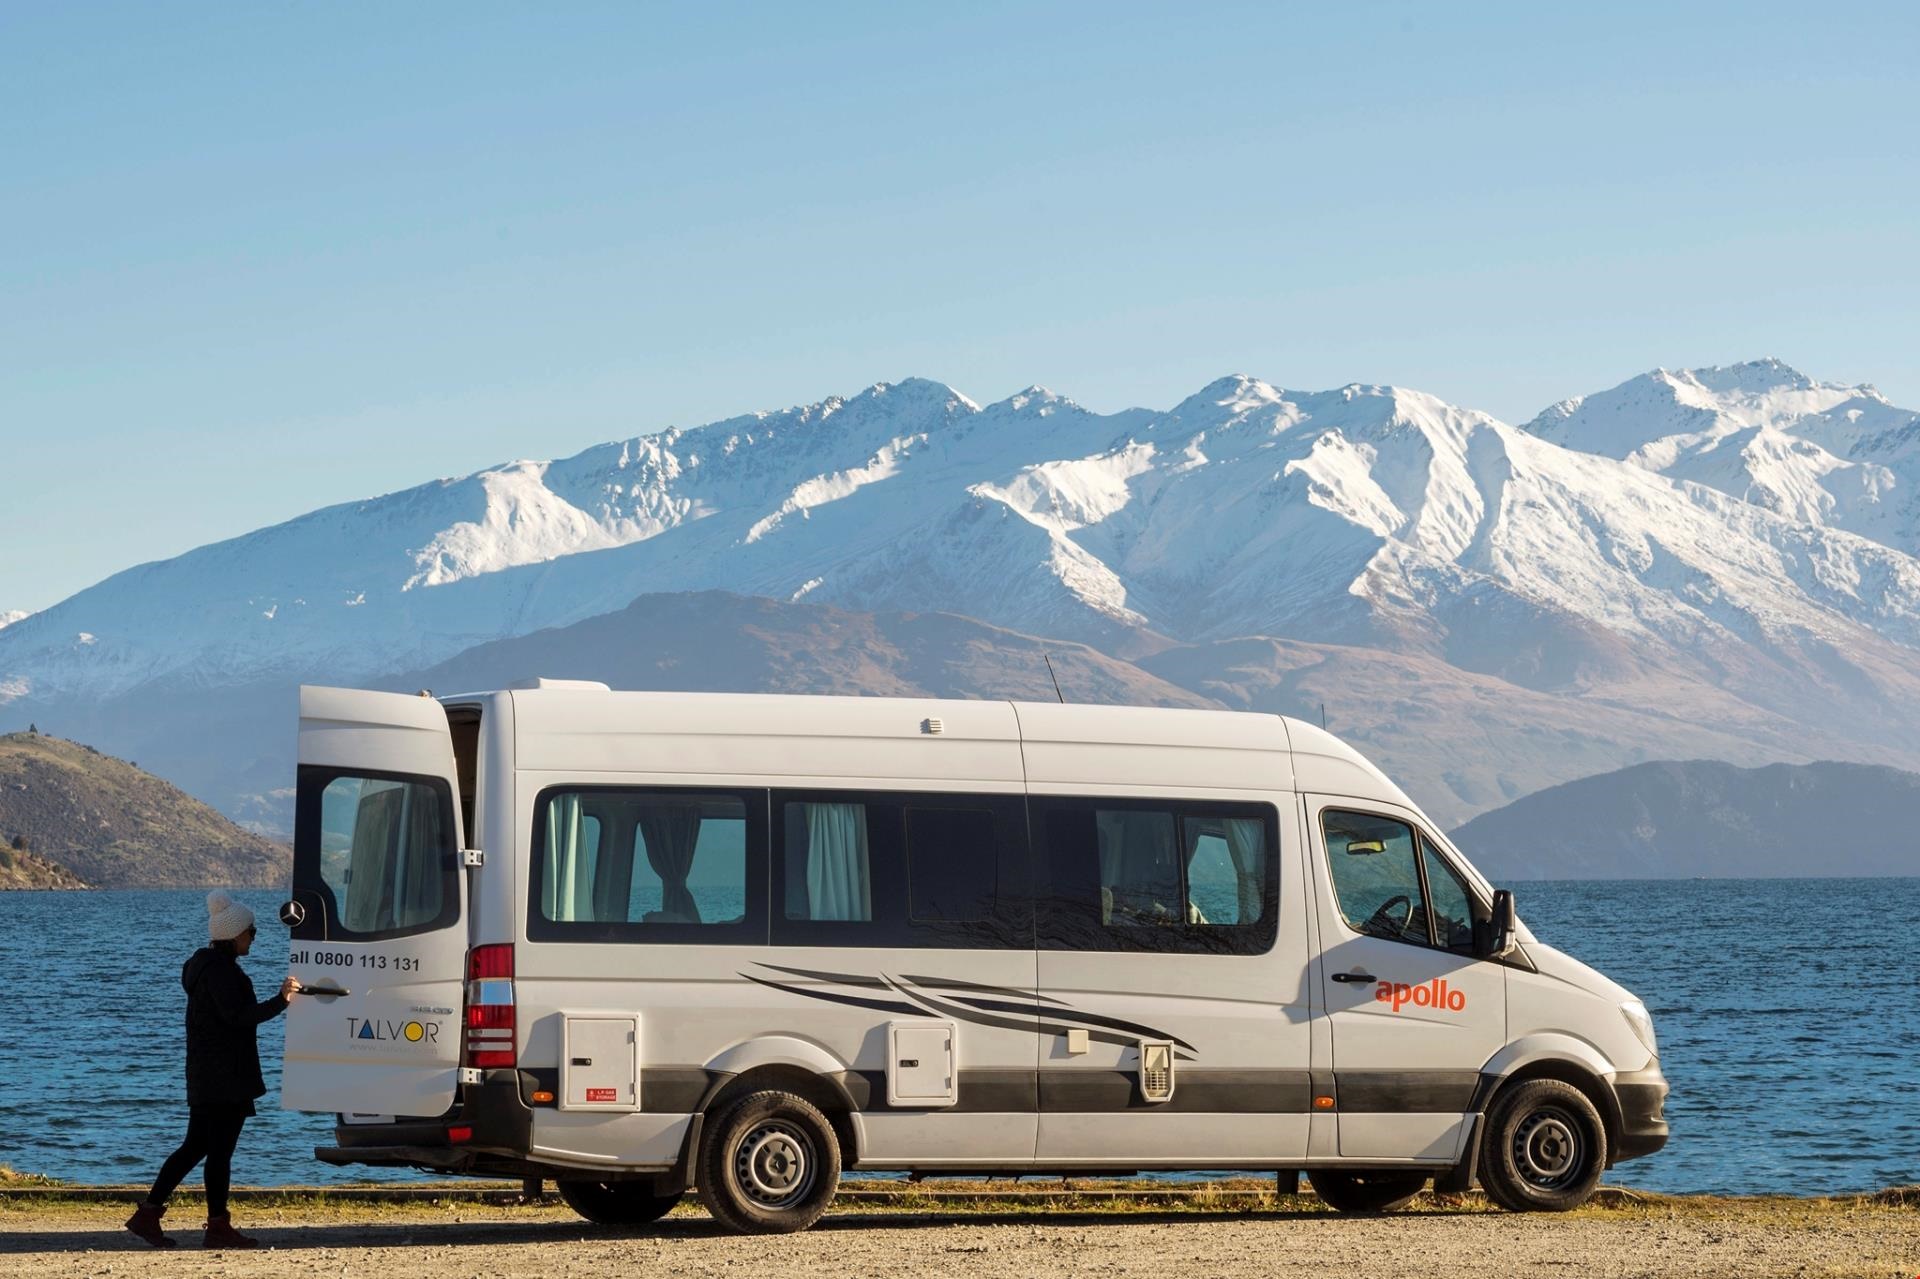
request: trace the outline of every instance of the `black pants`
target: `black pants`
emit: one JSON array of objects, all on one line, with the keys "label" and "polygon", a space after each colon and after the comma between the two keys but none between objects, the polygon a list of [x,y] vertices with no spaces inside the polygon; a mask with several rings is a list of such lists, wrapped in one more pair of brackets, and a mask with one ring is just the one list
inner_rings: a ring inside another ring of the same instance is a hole
[{"label": "black pants", "polygon": [[191,1108],[187,1132],[181,1145],[164,1163],[150,1191],[148,1202],[163,1206],[174,1190],[195,1166],[205,1159],[204,1181],[209,1217],[227,1214],[232,1157],[250,1108],[202,1106]]}]

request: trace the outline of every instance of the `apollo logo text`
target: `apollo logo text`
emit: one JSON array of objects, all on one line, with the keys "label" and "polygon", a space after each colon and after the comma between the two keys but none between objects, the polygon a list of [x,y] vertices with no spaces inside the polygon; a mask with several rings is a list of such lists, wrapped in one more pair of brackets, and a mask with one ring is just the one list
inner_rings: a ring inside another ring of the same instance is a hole
[{"label": "apollo logo text", "polygon": [[1417,985],[1382,980],[1377,983],[1374,1001],[1391,1004],[1391,1012],[1398,1013],[1407,1005],[1457,1012],[1465,1010],[1467,999],[1466,992],[1451,989],[1446,979],[1436,979]]}]

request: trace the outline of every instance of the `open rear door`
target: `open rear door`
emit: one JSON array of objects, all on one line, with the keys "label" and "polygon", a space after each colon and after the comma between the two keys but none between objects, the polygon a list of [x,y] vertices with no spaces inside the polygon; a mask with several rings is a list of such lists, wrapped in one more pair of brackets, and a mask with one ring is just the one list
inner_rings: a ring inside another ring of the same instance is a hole
[{"label": "open rear door", "polygon": [[307,686],[301,688],[293,893],[299,919],[291,928],[291,970],[309,990],[342,992],[296,995],[287,1017],[282,1102],[286,1109],[389,1116],[439,1116],[453,1104],[461,1050],[460,1020],[467,939],[459,786],[446,709],[429,697]]}]

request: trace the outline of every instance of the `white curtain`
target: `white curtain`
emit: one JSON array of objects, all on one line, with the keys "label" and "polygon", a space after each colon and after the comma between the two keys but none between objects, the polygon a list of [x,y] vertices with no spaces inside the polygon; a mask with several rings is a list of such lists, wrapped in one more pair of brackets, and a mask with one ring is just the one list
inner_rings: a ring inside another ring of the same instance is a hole
[{"label": "white curtain", "polygon": [[1225,819],[1223,823],[1226,845],[1236,874],[1238,903],[1237,924],[1247,924],[1259,920],[1263,906],[1266,855],[1263,822],[1257,819]]},{"label": "white curtain", "polygon": [[865,809],[863,804],[807,804],[807,809],[809,917],[814,920],[871,920],[871,891]]},{"label": "white curtain", "polygon": [[542,905],[545,918],[556,922],[595,919],[593,899],[595,844],[587,839],[581,801],[578,795],[563,794],[555,797],[548,803],[546,836],[542,872]]}]

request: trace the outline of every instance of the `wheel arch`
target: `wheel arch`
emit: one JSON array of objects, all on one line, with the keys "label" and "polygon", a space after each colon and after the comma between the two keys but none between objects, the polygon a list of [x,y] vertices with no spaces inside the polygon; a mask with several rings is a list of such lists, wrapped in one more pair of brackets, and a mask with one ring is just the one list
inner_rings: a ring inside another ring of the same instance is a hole
[{"label": "wheel arch", "polygon": [[1571,1057],[1540,1054],[1531,1056],[1503,1074],[1483,1074],[1479,1094],[1475,1099],[1475,1111],[1485,1116],[1502,1094],[1521,1084],[1540,1079],[1556,1080],[1574,1087],[1587,1097],[1601,1118],[1607,1143],[1606,1167],[1614,1166],[1624,1127],[1622,1111],[1608,1074],[1595,1070],[1592,1062]]},{"label": "wheel arch", "polygon": [[[772,1090],[794,1093],[820,1110],[831,1125],[840,1148],[843,1166],[850,1166],[858,1157],[857,1131],[852,1116],[858,1108],[837,1067],[825,1070],[817,1068],[819,1062],[831,1063],[831,1057],[816,1049],[817,1057],[797,1060],[790,1056],[771,1054],[737,1072],[721,1070],[717,1065],[709,1067],[714,1079],[699,1106],[699,1118],[708,1121],[715,1119],[739,1099],[756,1092]],[[724,1060],[732,1054],[723,1054],[715,1063]]]}]

